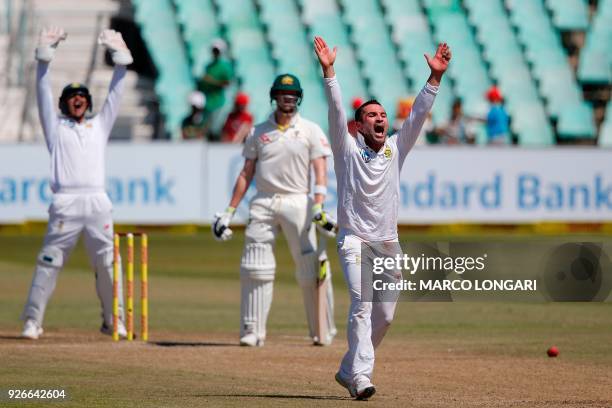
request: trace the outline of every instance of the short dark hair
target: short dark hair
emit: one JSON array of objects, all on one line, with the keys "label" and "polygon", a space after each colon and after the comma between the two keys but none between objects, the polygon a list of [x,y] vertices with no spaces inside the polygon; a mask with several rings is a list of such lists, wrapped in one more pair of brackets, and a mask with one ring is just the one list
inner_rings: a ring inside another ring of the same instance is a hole
[{"label": "short dark hair", "polygon": [[354,118],[356,122],[361,122],[361,117],[364,106],[365,107],[373,104],[378,105],[382,107],[382,104],[375,99],[370,99],[361,105],[355,112]]}]

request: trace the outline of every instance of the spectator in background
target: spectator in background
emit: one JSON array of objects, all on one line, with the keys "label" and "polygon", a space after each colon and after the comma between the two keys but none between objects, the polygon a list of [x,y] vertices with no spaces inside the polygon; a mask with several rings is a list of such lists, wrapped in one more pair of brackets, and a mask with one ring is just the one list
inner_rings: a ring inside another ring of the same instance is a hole
[{"label": "spectator in background", "polygon": [[[350,120],[347,123],[349,134],[356,138],[357,135],[357,121],[352,117],[355,115],[352,115]],[[354,97],[351,104],[353,109],[353,111],[357,111],[361,106],[364,102],[362,98],[358,97]]]},{"label": "spectator in background", "polygon": [[491,107],[487,116],[486,123],[486,127],[489,145],[504,145],[509,144],[509,117],[502,104],[503,100],[503,97],[500,91],[496,86],[492,86],[486,94],[486,97],[491,104]]},{"label": "spectator in background", "polygon": [[249,98],[247,94],[240,92],[235,97],[233,110],[229,113],[221,132],[221,141],[227,143],[242,143],[248,134],[253,124],[253,116],[247,109],[249,102]]},{"label": "spectator in background", "polygon": [[[401,98],[398,102],[395,119],[392,124],[392,132],[395,133],[399,132],[404,122],[410,115],[415,98],[413,96],[409,98]],[[416,141],[415,145],[425,145],[427,134],[433,131],[433,123],[431,119],[431,112],[428,112],[427,116]]]},{"label": "spectator in background", "polygon": [[188,99],[192,109],[191,113],[183,120],[181,128],[182,128],[182,135],[183,139],[204,139],[207,132],[207,124],[206,124],[204,111],[206,104],[206,97],[201,91],[195,91],[190,94]]},{"label": "spectator in background", "polygon": [[452,145],[463,144],[474,144],[475,140],[475,136],[470,130],[469,121],[474,120],[474,119],[466,117],[463,112],[462,101],[460,98],[456,98],[453,102],[451,110],[451,116],[448,122],[440,128],[436,129],[435,133],[438,137],[440,143]]},{"label": "spectator in background", "polygon": [[209,140],[218,140],[213,135],[214,126],[219,112],[225,102],[225,89],[233,79],[234,74],[231,62],[223,56],[227,49],[227,45],[225,41],[221,39],[214,39],[211,45],[212,60],[206,67],[204,75],[200,80],[198,84],[198,89],[203,92],[206,96],[207,103],[204,112],[204,118],[208,132]]}]

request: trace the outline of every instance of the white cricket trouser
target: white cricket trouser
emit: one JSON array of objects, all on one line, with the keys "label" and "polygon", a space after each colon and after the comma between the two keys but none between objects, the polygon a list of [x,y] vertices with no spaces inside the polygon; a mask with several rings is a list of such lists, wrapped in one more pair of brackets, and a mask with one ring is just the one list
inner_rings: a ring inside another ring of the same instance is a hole
[{"label": "white cricket trouser", "polygon": [[351,303],[349,310],[347,330],[348,349],[341,362],[340,370],[342,377],[350,379],[356,384],[362,383],[366,379],[371,382],[374,367],[375,355],[374,351],[380,344],[393,318],[397,302],[369,302],[361,301],[361,246],[362,240],[358,237],[341,230],[338,239],[338,251],[342,269],[348,286]]},{"label": "white cricket trouser", "polygon": [[[266,323],[272,299],[272,288],[276,265],[273,252],[279,228],[283,231],[296,266],[295,276],[303,291],[305,308],[311,336],[314,336],[314,311],[318,270],[318,260],[321,253],[318,249],[315,230],[312,220],[312,200],[305,194],[273,194],[260,192],[251,200],[249,218],[245,234],[245,245],[241,265],[241,336],[253,331],[261,341],[266,337]],[[329,280],[328,309],[331,315],[328,320],[330,333],[335,334],[335,327],[333,323],[333,300]]]},{"label": "white cricket trouser", "polygon": [[[90,194],[55,194],[49,210],[49,219],[47,230],[34,274],[26,305],[22,315],[23,319],[33,319],[42,327],[46,306],[55,288],[58,273],[65,264],[83,231],[87,251],[96,275],[96,290],[101,303],[103,319],[107,326],[112,326],[113,276],[112,262],[113,258],[113,236],[112,205],[106,193],[92,193]],[[120,313],[123,314],[122,296],[120,294]]]}]

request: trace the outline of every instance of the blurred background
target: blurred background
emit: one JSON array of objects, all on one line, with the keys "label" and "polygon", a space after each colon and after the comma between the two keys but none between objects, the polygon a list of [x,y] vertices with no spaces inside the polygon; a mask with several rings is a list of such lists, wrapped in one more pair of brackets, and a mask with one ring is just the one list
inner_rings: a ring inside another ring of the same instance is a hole
[{"label": "blurred background", "polygon": [[127,91],[112,138],[136,140],[181,139],[181,121],[191,113],[189,94],[200,87],[207,65],[212,62],[211,46],[221,38],[226,44],[221,57],[228,60],[233,71],[224,90],[225,98],[207,133],[209,139],[216,140],[240,90],[249,97],[248,109],[256,122],[265,119],[271,110],[268,91],[276,74],[291,72],[300,78],[305,95],[300,112],[326,128],[326,104],[318,65],[311,46],[313,35],[320,35],[340,49],[336,67],[350,117],[353,99],[379,98],[392,118],[403,114],[402,99],[408,105],[427,79],[428,69],[422,53],[434,53],[437,42],[447,41],[453,49],[454,59],[434,107],[428,143],[447,142],[443,129],[451,121],[453,101],[460,101],[470,143],[487,144],[486,120],[490,103],[487,92],[496,85],[510,120],[508,141],[523,145],[546,146],[561,143],[577,143],[603,146],[612,144],[612,106],[610,102],[612,55],[612,0],[222,0],[2,0],[0,12],[0,53],[4,56],[0,69],[0,142],[42,141],[35,105],[33,52],[40,27],[49,24],[64,26],[70,39],[60,47],[53,65],[53,82],[56,93],[66,82],[81,81],[89,85],[95,98],[94,106],[101,106],[112,69],[95,39],[101,29],[111,27],[122,32],[136,58],[128,78]]},{"label": "blurred background", "polygon": [[[449,42],[454,57],[419,141],[419,145],[402,177],[400,223],[501,222],[575,221],[596,223],[612,221],[610,165],[612,138],[612,0],[74,0],[0,0],[0,156],[3,183],[0,187],[0,222],[9,223],[46,219],[48,159],[38,118],[34,85],[34,51],[41,26],[62,25],[70,36],[58,49],[52,65],[52,86],[56,98],[65,84],[79,80],[89,86],[94,98],[94,114],[102,104],[113,71],[110,59],[95,42],[100,30],[110,27],[122,33],[136,60],[128,72],[125,95],[111,138],[109,153],[108,186],[119,223],[207,223],[214,212],[225,206],[243,159],[239,156],[247,127],[266,119],[274,107],[268,93],[276,75],[289,72],[298,76],[305,94],[299,113],[327,129],[327,106],[318,63],[312,49],[312,37],[320,35],[339,49],[336,67],[349,119],[357,105],[373,97],[383,102],[394,130],[400,127],[429,73],[423,54],[434,54],[437,42]],[[330,195],[326,207],[335,208],[334,175],[330,167]]]}]

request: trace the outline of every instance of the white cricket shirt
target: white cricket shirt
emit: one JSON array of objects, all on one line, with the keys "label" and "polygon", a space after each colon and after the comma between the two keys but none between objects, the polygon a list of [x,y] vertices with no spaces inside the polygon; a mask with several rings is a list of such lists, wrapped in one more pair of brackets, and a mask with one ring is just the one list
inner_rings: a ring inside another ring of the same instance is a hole
[{"label": "white cricket shirt", "polygon": [[288,194],[307,194],[310,189],[310,162],[314,159],[330,156],[331,152],[327,138],[319,126],[313,122],[302,118],[299,114],[295,114],[287,128],[281,129],[275,121],[274,114],[271,114],[268,120],[255,126],[246,140],[243,152],[243,156],[248,159],[256,159],[255,180],[258,192]]},{"label": "white cricket shirt", "polygon": [[438,88],[427,83],[415,100],[411,112],[398,133],[388,137],[380,151],[375,152],[366,145],[361,134],[354,138],[348,132],[346,115],[343,106],[340,87],[336,77],[325,79],[325,89],[329,105],[329,119],[330,137],[338,188],[338,222],[340,229],[346,233],[353,234],[366,241],[388,241],[397,239],[397,224],[399,200],[399,178],[401,169],[407,154],[414,145],[425,120],[433,104]]},{"label": "white cricket shirt", "polygon": [[99,114],[80,123],[66,117],[57,115],[49,79],[49,63],[39,61],[37,67],[37,98],[39,115],[48,150],[51,156],[51,190],[55,193],[88,193],[105,192],[105,154],[107,141],[116,118],[123,88],[123,81],[126,71],[125,66],[117,65],[114,70],[108,95]]}]

